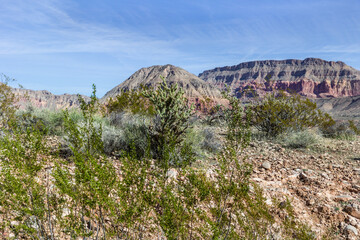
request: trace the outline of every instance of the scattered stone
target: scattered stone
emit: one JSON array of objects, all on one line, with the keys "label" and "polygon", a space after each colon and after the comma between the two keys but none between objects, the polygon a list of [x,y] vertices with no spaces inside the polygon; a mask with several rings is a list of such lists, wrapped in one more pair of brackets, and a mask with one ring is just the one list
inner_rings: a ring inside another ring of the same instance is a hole
[{"label": "scattered stone", "polygon": [[262,163],[262,167],[265,169],[269,170],[271,167],[271,165],[269,161],[266,161]]},{"label": "scattered stone", "polygon": [[167,176],[168,180],[173,179],[175,180],[176,179],[178,175],[178,171],[176,169],[172,168],[168,170],[166,174],[166,178]]},{"label": "scattered stone", "polygon": [[360,219],[360,211],[356,210],[353,206],[349,205],[348,205],[344,207],[343,211],[354,217],[358,219]]},{"label": "scattered stone", "polygon": [[357,222],[356,218],[352,217],[353,216],[348,216],[347,221],[347,222],[353,226],[355,226],[356,227],[358,223]]},{"label": "scattered stone", "polygon": [[332,199],[334,199],[334,201],[339,202],[347,202],[354,199],[352,198],[354,197],[347,195],[339,195],[341,196],[336,196]]},{"label": "scattered stone", "polygon": [[344,227],[346,228],[344,229],[347,234],[355,234],[357,237],[358,233],[358,232],[356,228],[355,227],[348,224]]}]

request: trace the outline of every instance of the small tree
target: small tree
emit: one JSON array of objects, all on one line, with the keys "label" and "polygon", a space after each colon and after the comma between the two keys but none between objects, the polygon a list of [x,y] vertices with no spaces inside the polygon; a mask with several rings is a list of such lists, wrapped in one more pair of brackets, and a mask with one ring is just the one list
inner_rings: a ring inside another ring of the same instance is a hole
[{"label": "small tree", "polygon": [[153,125],[149,129],[152,149],[155,151],[155,157],[163,160],[164,167],[167,168],[169,164],[169,153],[174,151],[175,147],[180,145],[184,139],[185,133],[189,126],[189,120],[194,108],[193,106],[189,107],[187,99],[183,96],[185,92],[181,89],[179,89],[177,84],[168,85],[165,79],[162,77],[162,82],[157,90],[145,90],[142,94],[153,104],[155,112],[155,117]]}]

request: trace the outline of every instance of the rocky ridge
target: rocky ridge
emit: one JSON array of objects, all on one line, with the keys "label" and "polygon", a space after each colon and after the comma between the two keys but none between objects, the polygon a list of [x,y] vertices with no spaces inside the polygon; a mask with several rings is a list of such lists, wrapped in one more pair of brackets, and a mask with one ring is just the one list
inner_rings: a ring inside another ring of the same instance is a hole
[{"label": "rocky ridge", "polygon": [[[37,108],[60,109],[64,109],[68,108],[79,107],[80,103],[78,99],[78,95],[74,94],[69,94],[55,95],[48,91],[44,90],[32,90],[26,89],[14,88],[13,91],[18,98],[19,99],[18,104],[21,108],[25,108],[30,105],[31,105]],[[85,101],[89,101],[91,98],[81,95]]]},{"label": "rocky ridge", "polygon": [[[304,96],[314,98],[355,96],[360,95],[360,71],[353,68],[340,61],[335,62],[314,58],[307,58],[303,60],[290,59],[286,60],[270,60],[246,62],[233,66],[220,67],[210,70],[205,71],[199,75],[200,78],[209,83],[216,86],[222,90],[227,84],[232,91],[240,97],[246,89],[252,89],[260,95],[275,89],[280,89],[299,93]],[[264,80],[268,77],[269,81]]]}]

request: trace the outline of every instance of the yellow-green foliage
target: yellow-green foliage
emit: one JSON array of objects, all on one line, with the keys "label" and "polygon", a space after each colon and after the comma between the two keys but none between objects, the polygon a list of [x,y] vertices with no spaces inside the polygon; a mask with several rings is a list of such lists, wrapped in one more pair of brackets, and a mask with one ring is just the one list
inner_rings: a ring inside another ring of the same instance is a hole
[{"label": "yellow-green foliage", "polygon": [[117,95],[115,99],[110,99],[106,106],[109,113],[116,112],[129,111],[134,114],[154,115],[154,108],[151,102],[150,102],[144,97],[143,92],[146,88],[142,87],[138,90],[126,90],[128,91],[122,90],[121,94]]},{"label": "yellow-green foliage", "polygon": [[288,96],[283,92],[275,92],[277,93],[268,94],[263,98],[254,102],[250,107],[253,115],[253,124],[259,131],[264,132],[267,136],[274,137],[289,130],[294,130],[296,131],[315,126],[326,129],[335,124],[335,121],[327,114],[318,109],[315,103],[308,99],[301,98],[300,95],[292,95]]}]

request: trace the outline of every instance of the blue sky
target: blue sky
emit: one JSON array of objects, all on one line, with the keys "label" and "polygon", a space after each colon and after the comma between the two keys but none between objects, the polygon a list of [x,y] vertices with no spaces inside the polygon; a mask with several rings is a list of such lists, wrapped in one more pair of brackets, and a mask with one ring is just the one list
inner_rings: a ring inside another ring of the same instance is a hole
[{"label": "blue sky", "polygon": [[92,82],[96,84],[99,97],[103,96],[106,92],[123,81],[140,68],[154,65],[171,64],[181,67],[197,75],[202,71],[221,66],[234,65],[246,61],[269,59],[281,59],[315,57],[327,60],[342,61],[360,70],[360,0],[241,0],[166,0],[85,0],[0,0],[0,72],[14,78],[26,88],[41,90],[46,89],[56,94],[73,93],[90,94]]}]

